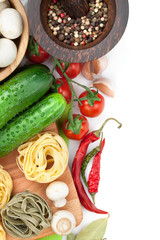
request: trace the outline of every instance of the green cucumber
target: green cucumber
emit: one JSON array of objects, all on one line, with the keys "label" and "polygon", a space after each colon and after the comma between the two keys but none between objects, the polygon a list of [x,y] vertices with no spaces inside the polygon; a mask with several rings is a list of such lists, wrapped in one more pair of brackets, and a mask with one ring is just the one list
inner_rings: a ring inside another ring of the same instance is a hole
[{"label": "green cucumber", "polygon": [[66,101],[61,94],[57,93],[54,93],[49,95],[22,113],[21,113],[9,122],[1,129],[0,130],[0,157],[4,156],[6,155],[19,146],[31,138],[44,129],[49,125],[59,119],[63,113],[67,105]]},{"label": "green cucumber", "polygon": [[2,128],[5,124],[19,113],[21,112],[34,103],[38,101],[41,97],[45,95],[51,86],[53,79],[53,77],[48,67],[38,64],[40,65],[31,65],[24,70],[18,73],[9,80],[2,85],[0,87],[0,128]]}]

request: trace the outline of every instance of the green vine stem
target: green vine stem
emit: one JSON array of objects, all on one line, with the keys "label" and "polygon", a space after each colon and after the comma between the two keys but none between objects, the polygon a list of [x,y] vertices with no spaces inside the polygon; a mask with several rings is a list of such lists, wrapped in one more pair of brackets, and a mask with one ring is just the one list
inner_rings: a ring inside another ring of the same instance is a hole
[{"label": "green vine stem", "polygon": [[107,122],[112,120],[117,122],[119,124],[118,128],[119,130],[122,126],[122,125],[117,119],[113,118],[110,118],[106,119],[99,130],[94,131],[94,134],[98,137],[99,137],[103,129]]},{"label": "green vine stem", "polygon": [[[74,122],[73,115],[73,102],[76,101],[81,105],[83,100],[88,100],[88,101],[92,107],[95,101],[100,101],[100,97],[99,99],[97,95],[98,93],[98,89],[96,93],[94,92],[92,92],[92,90],[84,85],[76,82],[68,77],[65,71],[66,71],[69,66],[68,62],[67,64],[67,68],[66,66],[65,69],[62,68],[61,63],[63,61],[59,61],[57,58],[53,57],[54,61],[54,66],[52,70],[52,75],[56,67],[57,67],[61,70],[62,74],[66,79],[68,83],[71,90],[72,95],[71,100],[71,108],[69,112],[68,111],[68,116],[69,124],[71,127],[71,128],[75,134],[78,134],[78,131],[76,131],[74,132],[75,127],[77,124],[75,120]],[[72,82],[73,83],[81,87],[87,91],[88,93],[88,97],[80,99],[77,95],[72,86]],[[82,120],[80,120],[79,121],[82,125]],[[91,101],[89,101],[90,100],[91,98]]]}]

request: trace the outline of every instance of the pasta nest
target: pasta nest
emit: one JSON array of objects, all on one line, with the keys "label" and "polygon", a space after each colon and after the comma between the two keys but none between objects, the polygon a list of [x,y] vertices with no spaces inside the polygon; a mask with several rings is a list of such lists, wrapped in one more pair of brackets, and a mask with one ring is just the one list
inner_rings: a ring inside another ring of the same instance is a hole
[{"label": "pasta nest", "polygon": [[0,222],[0,240],[6,240],[6,234]]},{"label": "pasta nest", "polygon": [[67,166],[68,162],[68,150],[67,146],[65,142],[58,134],[49,132],[45,132],[39,134],[35,137],[30,140],[19,147],[18,150],[19,155],[17,158],[17,164],[21,171],[24,173],[27,180],[35,181],[41,183],[48,183],[53,181],[63,174]]},{"label": "pasta nest", "polygon": [[26,192],[19,193],[13,196],[13,197],[5,206],[1,211],[2,221],[4,227],[8,234],[14,237],[15,238],[25,239],[29,239],[41,233],[44,229],[49,227],[52,216],[51,210],[48,204],[43,198],[38,195],[28,191],[24,191]]},{"label": "pasta nest", "polygon": [[8,172],[4,170],[2,166],[0,164],[0,211],[3,208],[10,199],[11,194],[13,187],[13,183],[11,177]]}]

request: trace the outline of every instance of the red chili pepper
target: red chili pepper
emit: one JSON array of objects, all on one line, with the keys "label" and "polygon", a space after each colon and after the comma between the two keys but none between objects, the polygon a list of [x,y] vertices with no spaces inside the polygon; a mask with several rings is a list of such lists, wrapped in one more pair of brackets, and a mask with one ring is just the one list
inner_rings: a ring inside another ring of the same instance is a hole
[{"label": "red chili pepper", "polygon": [[75,185],[77,189],[78,195],[81,203],[87,210],[101,214],[107,214],[107,212],[97,209],[87,195],[83,186],[80,177],[81,171],[81,167],[85,156],[89,145],[92,142],[94,142],[98,140],[99,138],[93,133],[95,132],[91,132],[83,138],[78,149],[74,159],[72,170],[73,178]]},{"label": "red chili pepper", "polygon": [[120,128],[122,125],[117,120],[113,118],[110,118],[105,121],[100,129],[96,131],[94,131],[88,134],[83,138],[77,151],[74,159],[73,164],[72,170],[73,178],[77,191],[81,204],[88,210],[97,213],[102,214],[106,214],[108,213],[104,211],[96,208],[95,206],[89,198],[86,193],[81,181],[80,174],[81,176],[81,169],[83,161],[86,155],[87,150],[90,143],[97,141],[100,137],[101,132],[104,126],[109,120],[113,120],[119,123],[120,124],[118,128]]},{"label": "red chili pepper", "polygon": [[94,203],[95,205],[95,195],[98,191],[99,184],[100,178],[100,165],[101,155],[105,145],[105,139],[103,139],[101,147],[101,150],[95,155],[92,166],[91,170],[89,174],[88,181],[88,190],[92,197]]}]

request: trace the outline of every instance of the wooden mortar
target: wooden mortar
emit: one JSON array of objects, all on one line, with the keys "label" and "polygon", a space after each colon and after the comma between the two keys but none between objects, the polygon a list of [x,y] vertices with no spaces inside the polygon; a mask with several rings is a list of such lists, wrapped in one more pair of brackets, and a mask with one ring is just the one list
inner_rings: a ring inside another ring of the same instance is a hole
[{"label": "wooden mortar", "polygon": [[[53,34],[51,29],[49,27],[47,17],[48,6],[51,2],[51,0],[29,0],[28,7],[28,14],[31,31],[37,41],[50,55],[54,56],[59,59],[70,62],[88,62],[97,59],[101,57],[107,53],[118,43],[122,36],[125,30],[128,20],[129,11],[128,0],[103,0],[107,3],[108,9],[108,21],[101,35],[97,39],[90,43],[86,45],[82,46],[77,46],[77,47],[65,44],[64,42],[60,42]],[[82,0],[69,0],[77,3]],[[74,10],[74,14],[76,14]],[[65,0],[63,1],[69,1]]]}]

